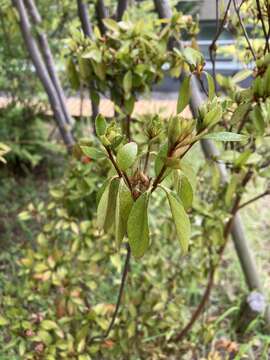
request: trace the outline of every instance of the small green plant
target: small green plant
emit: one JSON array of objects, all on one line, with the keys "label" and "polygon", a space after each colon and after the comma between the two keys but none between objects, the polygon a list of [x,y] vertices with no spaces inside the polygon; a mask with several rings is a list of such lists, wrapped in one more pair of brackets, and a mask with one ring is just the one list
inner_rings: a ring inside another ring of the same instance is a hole
[{"label": "small green plant", "polygon": [[45,127],[44,123],[39,115],[36,114],[34,109],[30,107],[21,107],[12,103],[6,108],[0,110],[0,139],[7,144],[10,150],[6,157],[10,166],[16,167],[17,164],[22,168],[25,166],[34,167],[40,163],[46,156],[46,152],[54,149],[54,145],[47,140],[48,132]]}]

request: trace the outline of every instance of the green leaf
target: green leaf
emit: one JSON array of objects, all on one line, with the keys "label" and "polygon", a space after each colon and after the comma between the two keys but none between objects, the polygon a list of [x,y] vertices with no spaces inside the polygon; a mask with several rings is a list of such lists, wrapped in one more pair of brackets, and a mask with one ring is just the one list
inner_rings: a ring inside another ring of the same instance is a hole
[{"label": "green leaf", "polygon": [[9,324],[9,321],[7,319],[0,315],[0,326],[4,326]]},{"label": "green leaf", "polygon": [[115,216],[113,215],[115,214],[116,200],[119,183],[119,178],[112,178],[106,187],[100,199],[97,211],[97,221],[98,227],[104,229],[104,231],[108,231],[111,227],[113,224]]},{"label": "green leaf", "polygon": [[180,244],[183,253],[187,253],[188,249],[189,240],[191,235],[191,228],[189,218],[185,211],[184,207],[183,206],[180,202],[173,194],[170,190],[162,186],[161,187],[165,192],[167,196],[169,203],[174,223],[175,223],[176,230],[177,234]]},{"label": "green leaf", "polygon": [[183,50],[183,55],[185,59],[188,64],[193,66],[194,67],[199,64],[203,64],[204,60],[203,55],[198,51],[190,47],[188,47]]},{"label": "green leaf", "polygon": [[121,179],[119,185],[116,203],[115,226],[115,233],[116,243],[119,250],[120,247],[123,239],[126,233],[127,229],[127,223],[129,215],[130,212],[133,204],[133,199],[131,195],[130,191],[127,187],[123,179]]},{"label": "green leaf", "polygon": [[80,146],[81,150],[82,150],[83,154],[95,160],[100,159],[105,157],[104,153],[100,150],[93,147],[85,146]]},{"label": "green leaf", "polygon": [[187,77],[185,77],[180,87],[179,92],[177,104],[177,113],[181,113],[185,108],[188,104],[190,99],[190,81],[191,77],[189,76]]},{"label": "green leaf", "polygon": [[206,127],[212,126],[219,122],[221,120],[222,116],[222,108],[220,105],[216,105],[206,114],[203,121],[203,125]]},{"label": "green leaf", "polygon": [[57,329],[58,327],[57,323],[51,320],[44,320],[41,322],[41,326],[44,330],[48,330]]},{"label": "green leaf", "polygon": [[129,94],[132,88],[132,75],[131,71],[128,71],[125,75],[123,79],[123,88],[126,94]]},{"label": "green leaf", "polygon": [[248,116],[247,115],[251,109],[251,103],[241,103],[236,109],[232,116],[231,121],[232,122],[238,123],[239,122],[243,119],[244,116]]},{"label": "green leaf", "polygon": [[185,209],[186,210],[190,209],[192,207],[193,199],[193,189],[191,184],[188,179],[185,175],[179,173],[179,171],[175,172],[178,174],[176,181],[177,182],[176,187],[177,194],[178,194],[182,202]]},{"label": "green leaf", "polygon": [[148,248],[150,243],[149,234],[148,217],[148,213],[149,193],[145,192],[139,197],[133,205],[129,215],[127,229],[129,242],[131,249],[131,251],[134,257],[138,258],[142,257]]},{"label": "green leaf", "polygon": [[135,142],[132,142],[128,143],[123,146],[118,150],[116,158],[119,168],[124,171],[128,169],[128,168],[132,166],[136,159],[138,148],[136,143]]},{"label": "green leaf", "polygon": [[90,59],[95,61],[99,63],[100,63],[102,59],[102,55],[100,51],[97,49],[91,49],[91,50],[87,52],[82,55],[82,58],[86,59]]},{"label": "green leaf", "polygon": [[115,20],[108,18],[102,20],[105,26],[112,31],[117,32],[119,31],[119,27],[118,23]]},{"label": "green leaf", "polygon": [[212,100],[214,98],[215,94],[215,86],[214,81],[211,75],[207,72],[205,72],[206,78],[207,78],[208,88],[208,94],[209,100]]},{"label": "green leaf", "polygon": [[219,141],[225,141],[223,142],[230,141],[240,141],[247,140],[247,136],[240,134],[228,132],[216,132],[208,134],[202,137],[205,139],[209,139]]},{"label": "green leaf", "polygon": [[244,80],[248,77],[252,75],[253,71],[250,69],[245,69],[243,70],[242,70],[234,75],[232,78],[233,83],[235,83],[235,84],[240,82]]},{"label": "green leaf", "polygon": [[99,137],[103,136],[105,134],[107,127],[107,123],[104,117],[100,114],[96,117],[95,122],[95,127],[98,138]]}]

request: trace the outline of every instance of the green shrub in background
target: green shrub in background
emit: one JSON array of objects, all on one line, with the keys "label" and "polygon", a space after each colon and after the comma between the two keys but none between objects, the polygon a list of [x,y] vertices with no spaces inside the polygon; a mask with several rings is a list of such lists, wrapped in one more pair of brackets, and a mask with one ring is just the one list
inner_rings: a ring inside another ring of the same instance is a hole
[{"label": "green shrub in background", "polygon": [[[8,272],[1,276],[1,306],[0,329],[1,357],[12,356],[16,359],[108,359],[135,359],[162,358],[168,354],[179,354],[179,344],[169,343],[169,339],[178,328],[184,324],[191,304],[195,305],[201,293],[195,284],[204,281],[204,274],[208,266],[208,258],[201,251],[203,237],[194,222],[190,256],[179,263],[180,252],[172,222],[168,222],[170,213],[165,197],[158,193],[152,197],[156,207],[165,209],[159,216],[159,227],[155,221],[155,212],[150,218],[150,227],[153,239],[152,249],[145,260],[131,263],[133,276],[129,278],[119,319],[109,339],[98,343],[88,341],[94,336],[102,334],[107,328],[114,310],[122,267],[121,260],[124,249],[118,254],[115,250],[116,246],[112,234],[105,235],[97,228],[95,210],[95,199],[100,181],[105,178],[103,170],[96,171],[95,160],[87,163],[83,156],[78,162],[73,162],[64,181],[51,189],[48,201],[29,205],[27,210],[20,214],[21,221],[35,221],[41,230],[37,237],[35,247],[27,245],[17,263],[15,272],[18,276],[10,283]],[[206,343],[212,338],[213,328],[209,326],[202,329]],[[89,176],[92,182],[81,185],[82,175]],[[86,200],[90,194],[89,201],[82,201],[84,193]],[[193,267],[194,261],[199,266]]]},{"label": "green shrub in background", "polygon": [[45,159],[48,152],[52,152],[56,150],[56,146],[53,142],[48,141],[49,125],[46,127],[44,120],[41,115],[38,114],[35,107],[25,107],[11,103],[6,108],[0,109],[0,139],[9,146],[10,151],[6,156],[9,165],[15,170],[17,166],[22,169],[23,166],[34,167],[38,165],[41,161]]}]

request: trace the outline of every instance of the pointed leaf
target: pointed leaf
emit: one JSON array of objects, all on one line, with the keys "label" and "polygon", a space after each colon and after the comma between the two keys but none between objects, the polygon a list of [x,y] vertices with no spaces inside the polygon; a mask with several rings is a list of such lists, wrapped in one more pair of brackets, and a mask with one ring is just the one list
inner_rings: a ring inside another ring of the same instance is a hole
[{"label": "pointed leaf", "polygon": [[136,143],[135,142],[131,142],[126,144],[119,149],[117,153],[117,158],[116,156],[117,163],[121,170],[125,171],[126,170],[130,167],[132,166],[136,159],[137,153],[138,148]]},{"label": "pointed leaf", "polygon": [[116,203],[115,226],[115,235],[117,247],[120,248],[123,239],[126,233],[127,229],[127,223],[129,215],[130,212],[133,204],[133,200],[130,191],[127,187],[123,179],[121,179],[119,185]]},{"label": "pointed leaf", "polygon": [[110,180],[110,181],[107,185],[100,199],[97,211],[97,223],[99,228],[104,229],[104,231],[108,231],[113,224],[114,220],[114,215],[116,204],[116,200],[119,183],[119,178],[114,178]]},{"label": "pointed leaf", "polygon": [[105,157],[105,154],[100,150],[93,147],[85,146],[80,146],[81,149],[84,154],[85,155],[95,160],[100,159]]},{"label": "pointed leaf", "polygon": [[126,94],[129,94],[131,90],[132,86],[132,75],[131,71],[128,71],[125,75],[123,79],[123,88]]},{"label": "pointed leaf", "polygon": [[233,83],[236,83],[234,84],[241,82],[247,78],[248,77],[252,75],[253,71],[250,69],[245,69],[243,70],[242,70],[234,75],[232,78]]},{"label": "pointed leaf", "polygon": [[161,188],[165,191],[168,199],[173,219],[173,220],[175,224],[177,234],[180,244],[183,253],[187,253],[188,249],[189,240],[191,235],[191,228],[189,218],[185,211],[185,210],[183,206],[174,194],[168,189],[162,186]]},{"label": "pointed leaf", "polygon": [[139,197],[133,205],[128,219],[128,224],[127,229],[129,242],[131,249],[132,254],[137,258],[139,258],[143,256],[149,246],[150,242],[149,236],[148,215],[148,211],[149,193],[145,192]]},{"label": "pointed leaf", "polygon": [[100,114],[96,117],[95,122],[95,127],[98,138],[99,137],[103,136],[105,134],[107,127],[107,123],[104,117]]},{"label": "pointed leaf", "polygon": [[178,174],[177,179],[177,187],[176,189],[179,196],[182,202],[185,209],[186,210],[190,209],[192,207],[193,197],[193,189],[191,184],[188,179],[185,175],[181,174],[177,171]]},{"label": "pointed leaf", "polygon": [[215,86],[214,81],[211,75],[207,72],[205,72],[206,78],[207,78],[208,88],[208,94],[209,100],[212,100],[214,98],[215,94]]},{"label": "pointed leaf", "polygon": [[216,133],[211,133],[204,136],[202,137],[205,139],[209,139],[219,141],[240,141],[247,140],[247,136],[240,134],[228,132],[214,132]]},{"label": "pointed leaf", "polygon": [[186,77],[185,77],[180,87],[179,92],[177,104],[177,113],[181,113],[185,108],[188,104],[190,99],[190,76]]},{"label": "pointed leaf", "polygon": [[216,105],[208,112],[204,118],[203,123],[203,124],[205,127],[209,127],[214,125],[218,123],[221,120],[222,116],[222,108],[220,105]]}]

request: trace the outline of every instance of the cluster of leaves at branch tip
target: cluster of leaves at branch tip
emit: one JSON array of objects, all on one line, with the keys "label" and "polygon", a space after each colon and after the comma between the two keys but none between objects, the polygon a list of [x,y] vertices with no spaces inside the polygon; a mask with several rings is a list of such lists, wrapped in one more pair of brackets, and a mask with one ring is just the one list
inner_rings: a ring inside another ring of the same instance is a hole
[{"label": "cluster of leaves at branch tip", "polygon": [[95,88],[91,90],[91,98],[98,104],[101,95],[109,90],[111,99],[127,114],[132,113],[137,95],[142,94],[149,91],[153,85],[164,78],[165,68],[169,69],[170,75],[179,77],[184,61],[182,54],[175,51],[168,51],[167,44],[170,37],[178,38],[182,31],[192,34],[197,33],[197,24],[190,18],[185,18],[181,13],[177,13],[169,20],[154,20],[146,23],[142,20],[132,23],[128,18],[124,21],[117,22],[112,19],[103,19],[107,30],[105,35],[101,35],[98,28],[94,28],[94,35],[92,39],[86,38],[78,31],[73,31],[72,38],[68,43],[70,51],[67,68],[72,86],[78,90],[80,84],[88,86],[90,82],[95,83]]}]

